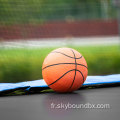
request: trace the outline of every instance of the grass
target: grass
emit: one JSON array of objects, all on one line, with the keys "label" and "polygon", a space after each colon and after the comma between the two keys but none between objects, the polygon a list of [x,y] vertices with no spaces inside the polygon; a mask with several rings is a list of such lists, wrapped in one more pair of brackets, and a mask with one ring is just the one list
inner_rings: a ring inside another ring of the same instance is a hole
[{"label": "grass", "polygon": [[[40,48],[28,49],[18,48],[4,49],[0,49],[0,82],[17,82],[33,80],[40,79],[42,78],[42,64],[44,60],[44,59],[47,55],[50,52],[54,49],[57,49],[54,47],[50,47],[52,48]],[[89,46],[84,47],[78,46],[67,46],[75,49],[79,51],[84,56],[86,60],[88,65],[89,75],[100,75],[115,74],[120,73],[120,51],[119,46],[95,46],[97,47]]]}]

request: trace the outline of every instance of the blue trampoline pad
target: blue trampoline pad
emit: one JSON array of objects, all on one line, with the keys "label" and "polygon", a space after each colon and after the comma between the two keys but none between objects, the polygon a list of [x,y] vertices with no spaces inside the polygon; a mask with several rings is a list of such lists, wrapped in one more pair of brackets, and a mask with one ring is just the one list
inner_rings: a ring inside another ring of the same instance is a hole
[{"label": "blue trampoline pad", "polygon": [[[14,83],[0,83],[0,93],[3,93],[7,91],[14,91],[18,89],[20,90],[20,89],[22,90],[23,89],[28,92],[33,88],[36,89],[34,88],[39,88],[39,90],[44,90],[49,88],[43,79],[39,79],[41,80],[36,80],[24,82]],[[99,76],[88,76],[82,87],[87,86],[96,86],[108,84],[112,84],[116,83],[116,84],[118,83],[119,85],[120,81],[120,74],[112,74],[114,75]]]}]

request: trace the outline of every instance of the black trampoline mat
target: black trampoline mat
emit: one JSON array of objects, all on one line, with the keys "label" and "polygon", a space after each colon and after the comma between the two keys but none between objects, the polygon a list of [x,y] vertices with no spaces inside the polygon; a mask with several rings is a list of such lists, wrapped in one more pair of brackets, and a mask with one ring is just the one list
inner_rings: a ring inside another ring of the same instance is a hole
[{"label": "black trampoline mat", "polygon": [[[87,89],[82,89],[73,93],[65,94],[60,94],[53,92],[44,93],[38,94],[27,95],[11,96],[6,96],[0,97],[0,116],[1,120],[73,120],[77,119],[86,120],[118,120],[120,117],[120,86],[116,87],[103,88]],[[63,109],[59,109],[51,108],[51,103],[58,104],[68,104],[66,103],[75,104],[84,104],[88,103],[93,104],[109,104],[110,106],[110,108],[104,109],[92,108],[94,109],[86,108],[70,108],[66,110],[62,108]]]}]

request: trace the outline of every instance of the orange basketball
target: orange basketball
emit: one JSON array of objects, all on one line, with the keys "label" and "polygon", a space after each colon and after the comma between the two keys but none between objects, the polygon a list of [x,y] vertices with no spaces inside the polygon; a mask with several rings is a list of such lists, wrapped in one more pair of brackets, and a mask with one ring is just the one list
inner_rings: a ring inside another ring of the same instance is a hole
[{"label": "orange basketball", "polygon": [[42,70],[43,79],[44,79],[48,86],[54,90],[54,91],[59,92],[71,92],[76,90],[80,88],[86,79],[88,71],[87,66],[86,60],[84,58],[79,52],[73,49],[69,48],[59,48],[55,50],[54,50],[50,53],[48,55],[45,59],[43,63]]}]

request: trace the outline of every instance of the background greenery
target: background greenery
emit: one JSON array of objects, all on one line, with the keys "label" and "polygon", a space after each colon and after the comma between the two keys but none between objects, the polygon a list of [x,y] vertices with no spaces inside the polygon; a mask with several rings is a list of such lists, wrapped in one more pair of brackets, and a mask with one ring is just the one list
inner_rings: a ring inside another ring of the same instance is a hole
[{"label": "background greenery", "polygon": [[[101,19],[104,20],[108,20],[116,18],[116,10],[112,5],[111,0],[0,0],[0,27],[1,25],[5,25],[26,24],[41,24],[45,22],[58,21],[62,21],[93,20]],[[49,52],[50,52],[57,47],[52,47],[50,48],[38,48],[34,49],[20,48],[19,49],[15,48],[0,48],[0,82],[17,82],[33,80],[42,78],[42,72],[41,70],[43,61]],[[74,48],[83,54],[83,55],[87,61],[89,70],[89,75],[100,75],[115,74],[120,73],[120,51],[118,46],[101,46],[97,47],[89,46],[84,47],[78,46],[80,47],[72,46],[68,45],[67,47],[71,47]],[[4,28],[4,33],[5,31],[7,36],[7,29]],[[48,32],[50,31],[45,30]]]},{"label": "background greenery", "polygon": [[[42,77],[42,69],[41,71],[43,61],[47,54],[56,48],[50,48],[36,48],[32,49],[22,48],[14,49],[16,48],[4,49],[0,49],[0,82],[16,82],[34,80],[43,78]],[[100,75],[115,74],[120,73],[120,51],[119,46],[93,46],[80,47],[72,46],[68,46],[66,47],[71,47],[79,51],[84,56],[86,60],[88,65],[89,75]]]},{"label": "background greenery", "polygon": [[0,24],[32,24],[30,23],[35,24],[42,23],[47,21],[66,20],[64,21],[71,20],[80,20],[99,19],[112,19],[116,18],[116,11],[113,7],[111,1],[113,0],[0,0]]}]

